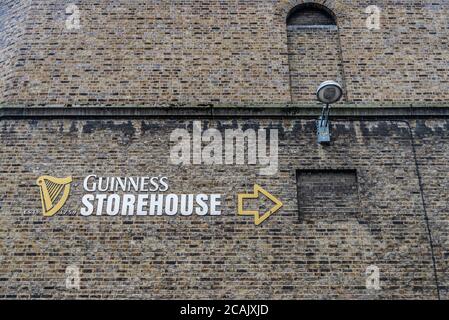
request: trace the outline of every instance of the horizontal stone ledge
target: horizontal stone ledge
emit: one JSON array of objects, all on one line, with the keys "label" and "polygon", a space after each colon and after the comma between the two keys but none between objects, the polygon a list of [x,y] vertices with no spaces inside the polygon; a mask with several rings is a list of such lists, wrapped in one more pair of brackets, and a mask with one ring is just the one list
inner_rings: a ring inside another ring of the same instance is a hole
[{"label": "horizontal stone ledge", "polygon": [[[273,104],[269,105],[255,105],[235,106],[229,105],[175,106],[105,106],[101,105],[83,106],[0,106],[0,119],[26,119],[45,118],[49,119],[60,118],[84,118],[88,119],[97,118],[199,118],[282,118],[315,119],[319,117],[322,107],[318,105],[306,105]],[[394,105],[386,106],[346,104],[339,104],[331,108],[331,119],[350,119],[354,120],[373,119],[406,119],[429,118],[449,118],[449,105]]]}]

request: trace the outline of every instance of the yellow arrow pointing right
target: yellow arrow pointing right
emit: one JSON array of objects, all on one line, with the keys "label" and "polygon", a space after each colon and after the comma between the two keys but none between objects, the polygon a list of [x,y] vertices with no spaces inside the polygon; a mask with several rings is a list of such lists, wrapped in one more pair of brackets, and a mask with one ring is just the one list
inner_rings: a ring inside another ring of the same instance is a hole
[{"label": "yellow arrow pointing right", "polygon": [[[284,204],[277,198],[264,189],[260,185],[256,184],[254,186],[254,192],[251,194],[238,194],[238,215],[246,216],[250,215],[254,216],[255,225],[259,225],[262,223],[273,214],[279,210]],[[269,199],[275,204],[272,208],[261,215],[259,211],[253,210],[243,210],[243,203],[245,199],[258,199],[260,193],[267,197]]]}]

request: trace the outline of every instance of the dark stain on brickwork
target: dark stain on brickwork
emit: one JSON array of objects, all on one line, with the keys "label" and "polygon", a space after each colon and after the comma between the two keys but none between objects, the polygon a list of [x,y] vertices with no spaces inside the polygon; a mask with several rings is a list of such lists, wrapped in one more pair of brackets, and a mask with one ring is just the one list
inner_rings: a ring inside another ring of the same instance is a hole
[{"label": "dark stain on brickwork", "polygon": [[428,121],[422,120],[418,120],[417,122],[416,120],[416,125],[415,132],[416,136],[421,137],[432,134],[433,135],[443,136],[447,136],[448,135],[449,127],[449,121],[444,121],[440,122],[437,126],[433,123],[433,125],[427,125]]},{"label": "dark stain on brickwork", "polygon": [[36,129],[38,125],[39,121],[35,119],[31,120],[28,121],[28,122],[30,126],[31,129]]},{"label": "dark stain on brickwork", "polygon": [[[152,133],[156,133],[160,132],[165,128],[163,127],[172,126],[174,122],[173,120],[164,120],[164,122],[152,121],[141,121],[140,124],[140,131],[142,136],[146,134],[148,133],[146,132]],[[181,125],[183,123],[180,123],[180,128],[182,128]]]},{"label": "dark stain on brickwork", "polygon": [[375,122],[361,121],[360,124],[361,133],[365,136],[372,136],[387,137],[396,136],[405,137],[409,137],[409,132],[407,127],[401,125],[401,121],[379,121]]},{"label": "dark stain on brickwork", "polygon": [[332,122],[331,120],[331,133],[332,139],[335,141],[339,141],[343,136],[346,141],[349,140],[353,141],[356,137],[356,134],[354,126],[352,123],[347,124],[343,124],[336,122]]},{"label": "dark stain on brickwork", "polygon": [[96,131],[109,130],[115,132],[121,133],[127,137],[130,138],[134,137],[136,130],[131,121],[124,122],[116,121],[103,121],[100,120],[96,121],[86,121],[83,127],[82,132],[88,134],[94,133]]},{"label": "dark stain on brickwork", "polygon": [[71,121],[69,132],[69,133],[74,134],[78,133],[77,121],[76,123],[76,121]]}]

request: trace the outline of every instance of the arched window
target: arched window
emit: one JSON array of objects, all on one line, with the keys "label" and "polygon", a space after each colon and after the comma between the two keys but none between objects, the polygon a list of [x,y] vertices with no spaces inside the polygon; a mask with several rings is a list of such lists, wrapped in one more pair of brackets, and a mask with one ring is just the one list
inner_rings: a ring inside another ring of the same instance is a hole
[{"label": "arched window", "polygon": [[287,18],[288,50],[289,60],[291,93],[293,102],[300,101],[309,101],[316,100],[316,89],[320,83],[326,80],[335,80],[344,86],[343,71],[341,57],[341,49],[338,29],[335,16],[329,9],[319,4],[311,3],[304,3],[292,9]]}]

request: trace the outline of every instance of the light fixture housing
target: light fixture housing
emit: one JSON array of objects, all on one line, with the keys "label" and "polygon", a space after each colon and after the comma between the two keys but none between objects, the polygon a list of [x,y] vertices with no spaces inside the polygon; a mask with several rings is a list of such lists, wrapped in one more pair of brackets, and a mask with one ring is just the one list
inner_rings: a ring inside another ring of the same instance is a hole
[{"label": "light fixture housing", "polygon": [[330,80],[322,83],[321,83],[316,92],[317,98],[319,101],[327,105],[332,104],[337,102],[342,98],[343,92],[341,85],[334,81]]},{"label": "light fixture housing", "polygon": [[341,85],[334,81],[331,80],[321,83],[317,90],[316,94],[319,101],[326,105],[323,107],[321,115],[319,119],[316,123],[317,129],[317,138],[319,144],[324,145],[330,144],[331,140],[329,115],[330,113],[330,105],[337,102],[342,98],[343,92]]}]

